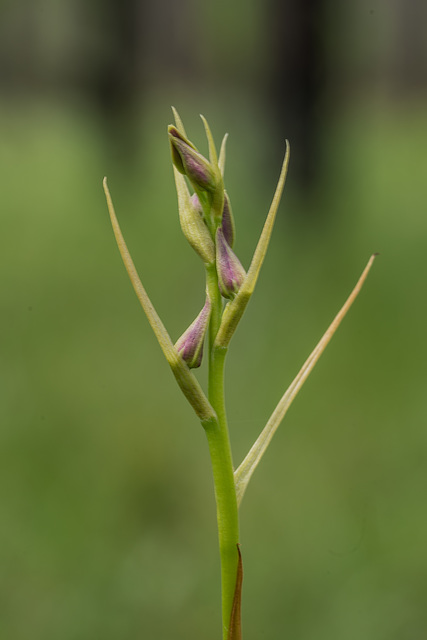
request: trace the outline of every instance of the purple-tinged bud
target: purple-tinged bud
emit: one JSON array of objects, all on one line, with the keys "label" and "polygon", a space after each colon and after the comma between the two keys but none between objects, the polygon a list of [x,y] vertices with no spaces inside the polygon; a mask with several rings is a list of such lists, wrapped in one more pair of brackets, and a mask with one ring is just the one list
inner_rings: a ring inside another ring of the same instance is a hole
[{"label": "purple-tinged bud", "polygon": [[187,364],[189,368],[198,368],[202,362],[204,340],[209,321],[211,310],[211,304],[208,296],[203,308],[197,317],[175,344],[175,347],[183,359]]},{"label": "purple-tinged bud", "polygon": [[215,192],[217,185],[217,176],[212,166],[207,159],[198,152],[192,143],[188,140],[171,124],[168,129],[169,138],[171,145],[172,159],[175,166],[179,172],[187,176],[194,186],[210,192]]},{"label": "purple-tinged bud", "polygon": [[233,247],[235,235],[235,230],[234,219],[232,213],[230,201],[227,192],[224,192],[224,206],[223,210],[222,217],[221,227],[226,241],[230,247]]},{"label": "purple-tinged bud", "polygon": [[237,293],[244,280],[246,273],[239,260],[230,247],[225,238],[222,229],[218,228],[216,236],[216,264],[219,288],[223,297],[233,299]]}]

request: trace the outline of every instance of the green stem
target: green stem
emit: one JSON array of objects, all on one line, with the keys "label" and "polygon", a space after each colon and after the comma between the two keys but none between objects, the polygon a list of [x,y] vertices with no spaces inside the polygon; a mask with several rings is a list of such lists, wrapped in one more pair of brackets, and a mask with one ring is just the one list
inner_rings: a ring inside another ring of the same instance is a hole
[{"label": "green stem", "polygon": [[212,348],[221,319],[222,301],[219,291],[215,266],[207,268],[207,284],[212,306],[209,340],[209,400],[217,415],[217,422],[211,424],[206,428],[206,432],[211,460],[217,509],[217,518],[221,567],[222,609],[223,640],[227,640],[237,576],[238,560],[237,545],[239,541],[239,528],[238,511],[232,458],[226,414],[224,392],[224,367],[227,349],[221,348]]},{"label": "green stem", "polygon": [[206,266],[206,278],[207,290],[211,303],[211,315],[209,329],[209,380],[210,378],[211,368],[210,368],[212,352],[212,348],[221,322],[222,310],[222,298],[219,289],[216,268],[216,264],[210,264]]}]

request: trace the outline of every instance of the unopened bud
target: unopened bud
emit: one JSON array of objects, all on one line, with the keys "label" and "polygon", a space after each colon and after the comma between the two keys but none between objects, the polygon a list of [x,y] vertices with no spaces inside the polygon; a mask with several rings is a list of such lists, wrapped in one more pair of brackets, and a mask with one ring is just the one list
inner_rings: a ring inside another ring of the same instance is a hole
[{"label": "unopened bud", "polygon": [[217,185],[217,176],[212,166],[207,159],[202,156],[196,149],[192,143],[188,140],[171,124],[168,129],[169,139],[171,144],[172,158],[174,164],[178,171],[187,176],[194,186],[210,192],[215,192]]},{"label": "unopened bud", "polygon": [[221,227],[226,241],[230,247],[233,247],[235,235],[235,230],[234,221],[232,213],[230,201],[227,193],[224,191],[224,206],[223,210],[222,217]]},{"label": "unopened bud", "polygon": [[214,243],[204,219],[202,209],[198,198],[193,196],[180,206],[179,213],[181,228],[186,238],[190,244],[206,264],[214,263],[215,258],[215,250]]},{"label": "unopened bud", "polygon": [[203,308],[197,317],[175,344],[175,347],[183,359],[187,364],[189,368],[198,368],[202,362],[204,340],[209,321],[211,310],[211,304],[208,296]]},{"label": "unopened bud", "polygon": [[216,236],[216,263],[219,288],[223,297],[233,299],[237,293],[244,280],[246,273],[239,260],[230,247],[225,238],[222,229],[218,228]]}]

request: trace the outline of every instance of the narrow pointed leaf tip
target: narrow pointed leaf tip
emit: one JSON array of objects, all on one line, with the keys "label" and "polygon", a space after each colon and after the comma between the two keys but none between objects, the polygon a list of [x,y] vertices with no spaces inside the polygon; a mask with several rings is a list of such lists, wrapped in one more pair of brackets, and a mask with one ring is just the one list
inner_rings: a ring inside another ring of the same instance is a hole
[{"label": "narrow pointed leaf tip", "polygon": [[215,167],[219,166],[218,165],[217,152],[211,131],[208,123],[206,119],[202,114],[200,116],[204,125],[205,130],[209,148],[209,157],[211,164]]},{"label": "narrow pointed leaf tip", "polygon": [[171,107],[173,113],[177,129],[185,138],[186,136],[187,138],[185,129],[181,118],[178,112],[174,106]]},{"label": "narrow pointed leaf tip", "polygon": [[111,221],[116,240],[121,256],[135,292],[162,350],[183,393],[204,425],[216,419],[216,414],[205,395],[199,383],[175,348],[166,329],[161,321],[142,284],[122,234],[115,212],[114,207],[107,183],[108,179],[104,178],[103,185]]},{"label": "narrow pointed leaf tip", "polygon": [[354,288],[342,307],[315,348],[305,362],[297,375],[285,392],[260,435],[241,464],[235,472],[235,480],[237,499],[239,506],[252,475],[270,443],[273,436],[293,401],[320,357],[359,293],[368,275],[377,254],[373,254],[369,260]]},{"label": "narrow pointed leaf tip", "polygon": [[218,164],[222,177],[224,177],[225,168],[226,154],[226,145],[228,137],[228,133],[227,132],[224,136],[221,144],[220,153],[219,157]]}]

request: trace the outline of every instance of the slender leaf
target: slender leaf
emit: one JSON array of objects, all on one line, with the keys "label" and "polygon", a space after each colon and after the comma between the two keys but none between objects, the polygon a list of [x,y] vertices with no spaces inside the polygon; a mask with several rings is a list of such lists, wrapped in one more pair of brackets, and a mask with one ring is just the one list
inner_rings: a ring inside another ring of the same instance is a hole
[{"label": "slender leaf", "polygon": [[360,291],[376,256],[372,255],[352,292],[315,348],[307,359],[299,372],[281,399],[260,435],[235,473],[236,493],[239,506],[252,475],[265,452],[273,436],[284,417],[291,404],[315,365]]},{"label": "slender leaf", "polygon": [[140,303],[153,330],[161,348],[183,393],[204,425],[216,420],[216,415],[198,382],[174,346],[168,333],[150,300],[142,284],[122,234],[114,209],[106,178],[104,178],[103,184],[111,221],[117,244],[130,279]]}]

